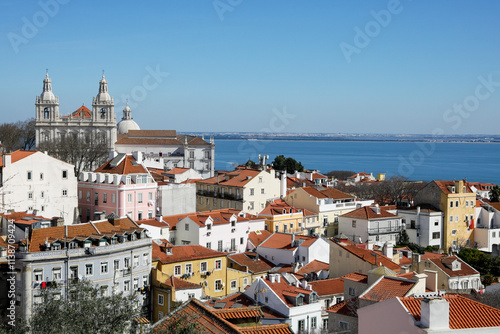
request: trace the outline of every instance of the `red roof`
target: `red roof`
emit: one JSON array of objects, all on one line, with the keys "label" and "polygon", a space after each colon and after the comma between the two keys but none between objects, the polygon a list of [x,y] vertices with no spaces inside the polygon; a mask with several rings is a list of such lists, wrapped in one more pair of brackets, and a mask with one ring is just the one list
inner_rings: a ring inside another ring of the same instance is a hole
[{"label": "red roof", "polygon": [[[470,266],[459,258],[455,256],[444,256],[440,257],[427,258],[432,262],[445,273],[450,277],[468,276],[473,275],[479,275],[479,272]],[[453,270],[448,267],[455,261],[461,262],[461,270]]]},{"label": "red roof", "polygon": [[248,269],[248,271],[254,274],[263,273],[270,271],[274,266],[270,262],[263,258],[258,256],[258,254],[250,252],[235,254],[228,255],[228,258],[233,261],[242,266],[246,266]]},{"label": "red roof", "polygon": [[405,297],[408,293],[416,284],[416,282],[401,278],[385,276],[379,282],[372,286],[370,290],[364,293],[360,297],[360,299],[365,299],[378,302],[386,300],[395,297]]},{"label": "red roof", "polygon": [[244,334],[293,334],[289,324],[287,323],[280,323],[282,324],[263,325],[243,327],[240,328],[240,331]]},{"label": "red roof", "polygon": [[262,313],[259,306],[251,306],[247,307],[231,308],[223,309],[216,309],[211,311],[220,317],[220,318],[228,320],[231,319],[235,319],[258,318],[262,318]]},{"label": "red roof", "polygon": [[250,232],[248,237],[252,244],[256,247],[258,246],[264,241],[271,235],[271,232],[270,232],[266,230],[259,230],[261,231],[251,232]]},{"label": "red roof", "polygon": [[358,298],[351,298],[353,299],[345,300],[330,307],[325,310],[328,312],[335,313],[351,317],[353,317],[357,318],[357,310],[359,306],[359,302]]},{"label": "red roof", "polygon": [[14,222],[19,224],[30,225],[37,222],[44,221],[50,221],[51,219],[40,216],[35,215],[31,213],[21,212],[13,212],[9,213],[0,213],[0,216],[4,217],[5,219],[10,221],[13,220]]},{"label": "red roof", "polygon": [[257,170],[249,169],[238,169],[224,174],[220,174],[214,177],[199,181],[196,183],[203,184],[218,184],[226,186],[243,187],[255,177],[262,172]]},{"label": "red roof", "polygon": [[297,272],[298,274],[303,275],[308,274],[314,272],[318,272],[322,270],[324,271],[328,271],[329,269],[329,264],[318,260],[313,260],[304,266],[300,268]]},{"label": "red roof", "polygon": [[[449,188],[451,187],[455,187],[455,181],[433,181],[441,190],[443,193],[448,194],[452,194],[452,193]],[[466,192],[469,193],[473,193],[472,189],[470,187],[469,183],[465,182],[464,181],[464,185],[466,188]]]},{"label": "red roof", "polygon": [[337,294],[344,294],[344,278],[332,278],[330,279],[320,280],[309,282],[315,292],[320,296],[330,295]]},{"label": "red roof", "polygon": [[[500,309],[494,308],[473,300],[457,294],[449,294],[449,295],[440,296],[449,302],[449,325],[450,329],[463,329],[489,327],[500,327]],[[421,303],[422,299],[418,299],[413,297],[408,297],[404,298],[399,298],[399,299],[416,321],[420,321],[421,313]]]},{"label": "red roof", "polygon": [[380,264],[398,273],[401,269],[400,266],[387,257],[378,252],[360,248],[354,245],[344,245],[341,243],[334,240],[336,244],[357,257],[373,265],[379,266]]},{"label": "red roof", "polygon": [[[294,249],[298,246],[292,245],[292,234],[284,233],[280,233],[276,232],[278,233],[273,233],[270,237],[260,244],[260,247],[265,247],[279,249]],[[295,240],[297,241],[304,240],[300,245],[302,247],[308,247],[312,245],[318,238],[318,237],[299,235],[295,235]]]},{"label": "red roof", "polygon": [[[393,214],[387,211],[382,207],[373,207],[365,206],[347,213],[341,216],[342,217],[356,218],[361,219],[372,220],[377,219],[394,218],[398,218],[399,216]],[[376,213],[377,209],[378,208],[380,213]]]},{"label": "red roof", "polygon": [[[13,152],[9,154],[7,154],[11,156],[11,163],[14,163],[27,157],[35,153],[37,153],[37,151],[25,151],[17,150]],[[0,166],[3,166],[3,156],[0,156]]]},{"label": "red roof", "polygon": [[[86,106],[82,105],[82,106],[72,113],[69,117],[70,118],[91,118],[92,116],[91,112]],[[63,116],[63,118],[68,118],[68,116]]]},{"label": "red roof", "polygon": [[342,278],[347,279],[358,282],[363,283],[367,283],[368,281],[368,276],[369,275],[356,272],[353,272],[342,276]]},{"label": "red roof", "polygon": [[[276,281],[273,283],[268,279],[262,279],[269,288],[274,291],[277,296],[289,307],[296,307],[286,296],[294,298],[299,294],[308,295],[312,293],[313,291],[292,285],[288,284],[286,280],[282,277],[280,277],[280,282]],[[304,300],[304,304],[306,304],[306,300]]]},{"label": "red roof", "polygon": [[110,160],[95,170],[94,172],[99,173],[106,173],[123,175],[134,174],[147,174],[148,172],[146,168],[141,164],[137,163],[136,159],[131,155],[125,155],[123,159],[116,165],[113,165],[112,162],[119,157]]},{"label": "red roof", "polygon": [[317,198],[322,198],[343,199],[349,199],[356,198],[353,196],[345,193],[341,191],[334,188],[328,188],[320,187],[319,190],[315,187],[304,187],[303,190],[305,191],[309,194]]},{"label": "red roof", "polygon": [[226,253],[217,251],[204,247],[200,245],[183,245],[175,246],[171,247],[172,255],[167,255],[164,247],[159,245],[155,242],[153,242],[153,251],[152,256],[154,260],[158,260],[165,264],[168,263],[180,262],[190,260],[210,258],[219,257],[225,257]]},{"label": "red roof", "polygon": [[[238,292],[222,298],[221,299],[215,298],[209,300],[204,304],[214,307],[216,304],[224,309],[233,308],[237,306],[245,306],[250,307],[255,306],[255,301],[244,294],[240,292]],[[264,305],[262,305],[261,310],[263,313],[264,318],[283,318],[284,316]]]},{"label": "red roof", "polygon": [[197,289],[201,289],[201,286],[198,284],[192,283],[185,280],[180,279],[172,275],[163,283],[165,284],[172,287],[176,290]]}]

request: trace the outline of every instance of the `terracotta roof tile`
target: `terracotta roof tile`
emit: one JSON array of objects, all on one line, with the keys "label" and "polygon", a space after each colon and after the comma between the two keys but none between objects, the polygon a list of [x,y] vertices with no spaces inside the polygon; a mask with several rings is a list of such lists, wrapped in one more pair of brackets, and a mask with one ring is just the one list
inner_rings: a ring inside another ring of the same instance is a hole
[{"label": "terracotta roof tile", "polygon": [[332,278],[330,279],[320,280],[309,282],[315,292],[320,296],[330,295],[337,294],[344,294],[344,278]]},{"label": "terracotta roof tile", "polygon": [[134,174],[147,174],[148,172],[146,168],[141,164],[137,163],[136,159],[131,155],[125,155],[124,159],[116,166],[114,166],[111,164],[114,159],[111,159],[107,162],[95,170],[94,172],[99,173],[106,173],[123,175]]},{"label": "terracotta roof tile", "polygon": [[[219,299],[215,298],[211,299],[204,303],[212,307],[216,304],[221,305],[225,309],[240,305],[251,307],[256,305],[255,301],[244,294],[240,292],[238,292]],[[261,305],[261,309],[264,318],[282,319],[284,316],[266,306]]]},{"label": "terracotta roof tile", "polygon": [[196,289],[200,289],[201,288],[199,284],[192,283],[185,280],[180,279],[172,275],[163,283],[167,285],[172,287],[176,290]]},{"label": "terracotta roof tile", "polygon": [[152,255],[154,260],[158,260],[165,264],[166,263],[172,263],[185,261],[189,260],[210,258],[219,257],[225,257],[227,254],[223,252],[219,252],[199,245],[185,245],[173,246],[171,250],[173,254],[167,255],[162,247],[155,242],[153,242],[153,251]]},{"label": "terracotta roof tile", "polygon": [[347,275],[342,276],[342,278],[347,279],[358,282],[363,283],[367,283],[368,281],[368,276],[369,275],[356,272],[352,272],[354,273],[345,274]]},{"label": "terracotta roof tile", "polygon": [[[360,248],[354,245],[343,245],[337,242],[335,243],[352,254],[365,261],[373,265],[379,266],[380,264],[396,272],[400,272],[401,268],[398,264],[395,263],[390,259],[386,257],[379,252],[369,250]],[[374,263],[376,259],[377,263]],[[376,256],[373,254],[377,254]]]},{"label": "terracotta roof tile", "polygon": [[303,187],[305,188],[301,188],[309,194],[317,198],[322,198],[343,199],[349,199],[356,198],[353,196],[345,193],[341,191],[334,188],[329,188],[319,187],[319,189],[316,187]]},{"label": "terracotta roof tile", "polygon": [[284,323],[280,324],[266,325],[261,325],[253,327],[241,327],[240,329],[243,334],[293,334],[293,333],[288,323]]},{"label": "terracotta roof tile", "polygon": [[399,216],[393,214],[387,211],[382,207],[379,207],[380,213],[376,212],[377,208],[373,207],[365,206],[347,213],[341,216],[341,217],[345,217],[362,219],[373,220],[377,219],[394,218],[398,218]]},{"label": "terracotta roof tile", "polygon": [[[298,294],[309,295],[313,291],[305,289],[301,287],[297,287],[294,285],[289,285],[283,277],[280,277],[280,282],[275,281],[273,284],[268,278],[264,279],[260,278],[269,288],[273,290],[280,299],[289,307],[294,307],[293,303],[286,297],[287,295],[293,297],[297,296]],[[303,304],[307,304],[305,299]]]},{"label": "terracotta roof tile", "polygon": [[82,105],[82,106],[68,116],[64,116],[61,118],[91,118],[92,116],[91,110],[90,110],[84,105]]},{"label": "terracotta roof tile", "polygon": [[298,274],[303,275],[308,274],[314,272],[318,272],[322,270],[325,271],[329,271],[329,264],[318,260],[313,260],[304,266],[300,268],[297,272]]},{"label": "terracotta roof tile", "polygon": [[233,261],[242,266],[246,266],[248,269],[248,271],[254,274],[264,273],[270,271],[274,266],[270,262],[263,258],[257,256],[259,255],[258,254],[249,252],[245,253],[234,254],[228,255],[228,258]]},{"label": "terracotta roof tile", "polygon": [[[449,187],[453,187],[455,186],[455,182],[453,181],[438,181],[434,180],[433,182],[440,188],[442,192],[446,194],[450,194],[452,193],[449,189]],[[465,182],[464,185],[466,188],[466,192],[469,193],[473,193],[472,189],[470,187],[469,183]]]},{"label": "terracotta roof tile", "polygon": [[[466,276],[475,275],[479,275],[479,272],[457,257],[455,256],[445,256],[447,257],[433,258],[427,259],[432,262],[439,268],[449,276],[451,277]],[[453,270],[448,267],[455,261],[459,261],[461,264],[461,270]]]},{"label": "terracotta roof tile", "polygon": [[[273,233],[270,237],[260,244],[260,247],[265,247],[279,249],[294,249],[298,246],[292,246],[292,234],[284,233]],[[304,241],[299,245],[302,247],[308,247],[312,245],[315,241],[319,239],[318,237],[299,235],[295,235],[295,241]]]},{"label": "terracotta roof tile", "polygon": [[378,302],[386,300],[395,297],[405,297],[408,293],[416,284],[416,282],[412,281],[402,278],[389,277],[385,276],[375,285],[361,295],[359,299],[365,299]]},{"label": "terracotta roof tile", "polygon": [[[196,183],[203,184],[218,184],[227,186],[242,187],[244,186],[259,174],[261,173],[261,171],[250,169],[244,169],[242,170],[237,170],[229,172],[224,175],[218,175],[214,177],[199,181]],[[229,178],[227,180],[225,175]]]},{"label": "terracotta roof tile", "polygon": [[326,309],[327,312],[340,314],[343,315],[357,318],[357,310],[359,306],[359,302],[358,298],[351,298],[353,299],[345,300],[330,307]]},{"label": "terracotta roof tile", "polygon": [[270,232],[266,230],[259,230],[261,231],[250,232],[248,237],[252,244],[256,247],[258,246],[264,241],[271,235],[271,232]]},{"label": "terracotta roof tile", "polygon": [[231,319],[262,318],[262,313],[259,306],[251,306],[247,307],[232,308],[222,309],[216,309],[211,311],[217,315],[221,318],[226,320]]},{"label": "terracotta roof tile", "polygon": [[[489,327],[500,327],[500,310],[486,305],[457,294],[448,294],[441,297],[449,302],[449,325],[450,329],[463,329]],[[420,321],[421,311],[421,299],[411,297],[399,298],[399,299],[410,313],[414,317],[416,321]]]},{"label": "terracotta roof tile", "polygon": [[[9,154],[11,157],[11,163],[14,163],[27,157],[35,153],[37,153],[37,151],[25,151],[17,150]],[[0,166],[3,166],[3,156],[0,156]]]}]

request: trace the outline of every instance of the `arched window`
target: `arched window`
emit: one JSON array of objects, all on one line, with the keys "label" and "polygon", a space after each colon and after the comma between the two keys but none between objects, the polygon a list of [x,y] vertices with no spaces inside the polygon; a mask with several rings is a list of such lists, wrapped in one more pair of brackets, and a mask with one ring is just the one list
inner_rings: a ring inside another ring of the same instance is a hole
[{"label": "arched window", "polygon": [[100,112],[101,118],[101,119],[105,119],[106,117],[106,112],[105,108],[101,108]]},{"label": "arched window", "polygon": [[44,108],[44,118],[47,119],[48,119],[50,115],[50,111],[48,107]]}]

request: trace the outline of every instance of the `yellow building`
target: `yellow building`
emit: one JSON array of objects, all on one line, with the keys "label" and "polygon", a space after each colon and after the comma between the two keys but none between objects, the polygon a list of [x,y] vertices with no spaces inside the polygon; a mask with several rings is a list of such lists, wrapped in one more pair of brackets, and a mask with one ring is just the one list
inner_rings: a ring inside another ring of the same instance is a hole
[{"label": "yellow building", "polygon": [[415,198],[415,204],[430,204],[438,208],[444,213],[443,232],[442,238],[444,250],[458,250],[459,247],[470,247],[474,246],[473,234],[476,202],[476,195],[471,189],[467,182],[462,180],[458,181],[432,181],[417,194]]},{"label": "yellow building", "polygon": [[[168,314],[172,309],[176,302],[183,301],[193,297],[197,298],[202,297],[222,297],[232,292],[230,284],[227,277],[227,253],[212,250],[199,245],[192,245],[174,246],[168,242],[164,242],[160,245],[153,241],[153,260],[152,283],[153,311],[153,321],[157,321],[159,316]],[[185,291],[180,297],[175,286],[180,280],[186,284],[180,284],[183,290],[194,289],[191,293]],[[194,286],[201,286],[201,292],[195,291]],[[231,280],[235,279],[239,275],[232,275]]]},{"label": "yellow building", "polygon": [[[258,216],[265,218],[266,230],[272,233],[278,232],[311,235],[319,232],[319,224],[317,214],[306,210],[296,208],[288,204],[284,201],[280,199],[276,199],[275,201],[269,202],[264,210]],[[306,222],[315,220],[316,224],[306,224]]]}]

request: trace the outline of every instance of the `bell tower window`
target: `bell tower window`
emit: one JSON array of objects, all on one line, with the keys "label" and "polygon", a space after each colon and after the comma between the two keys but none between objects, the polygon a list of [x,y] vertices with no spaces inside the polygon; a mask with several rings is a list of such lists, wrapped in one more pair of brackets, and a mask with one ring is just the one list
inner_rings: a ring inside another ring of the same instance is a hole
[{"label": "bell tower window", "polygon": [[100,111],[101,119],[105,119],[106,115],[106,111],[103,107]]},{"label": "bell tower window", "polygon": [[47,107],[45,108],[44,109],[44,118],[47,119],[49,118],[50,112],[48,107]]}]

